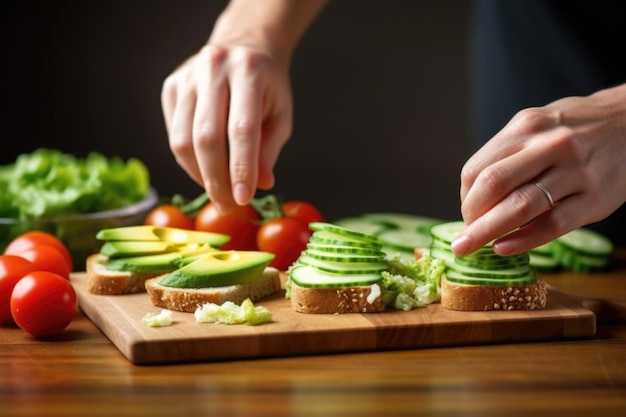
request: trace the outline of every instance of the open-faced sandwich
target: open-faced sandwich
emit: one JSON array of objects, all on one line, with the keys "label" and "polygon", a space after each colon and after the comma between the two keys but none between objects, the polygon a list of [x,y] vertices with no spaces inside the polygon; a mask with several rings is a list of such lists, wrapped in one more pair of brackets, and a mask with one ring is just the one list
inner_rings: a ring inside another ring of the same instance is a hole
[{"label": "open-faced sandwich", "polygon": [[450,248],[450,242],[465,227],[462,221],[440,223],[430,227],[431,243],[423,250],[416,248],[416,259],[397,258],[384,251],[384,242],[377,236],[330,223],[314,223],[310,225],[313,232],[307,248],[289,270],[287,293],[294,311],[305,313],[378,313],[388,309],[409,309],[440,301],[446,309],[459,310],[529,310],[545,308],[547,293],[546,284],[537,277],[535,269],[530,265],[528,253],[505,257],[495,254],[489,245],[471,255],[464,257],[456,257]]},{"label": "open-faced sandwich", "polygon": [[380,313],[389,308],[406,310],[439,301],[439,281],[443,271],[443,263],[426,257],[419,259],[402,259],[389,256],[383,249],[383,242],[377,236],[329,223],[311,223],[312,234],[306,249],[289,270],[289,278],[286,284],[287,296],[290,300],[293,311],[304,313],[323,313],[332,314],[355,313]]},{"label": "open-faced sandwich", "polygon": [[531,310],[545,308],[547,299],[547,290],[545,282],[538,278],[535,268],[530,264],[530,257],[528,252],[507,256],[496,255],[491,245],[487,245],[472,254],[461,257],[454,254],[450,248],[451,240],[466,227],[462,221],[445,222],[431,227],[432,242],[429,247],[429,256],[443,260],[446,266],[445,273],[441,280],[441,303],[443,307],[454,310]]},{"label": "open-faced sandwich", "polygon": [[230,238],[226,235],[167,227],[149,226],[144,225],[104,229],[97,234],[97,238],[104,241],[99,253],[91,255],[86,261],[87,289],[94,294],[117,295],[141,292],[147,292],[153,305],[175,311],[194,312],[198,306],[208,303],[221,304],[227,301],[239,304],[248,299],[255,301],[277,292],[281,289],[278,270],[267,266],[274,256],[271,252],[223,250],[218,248]]}]

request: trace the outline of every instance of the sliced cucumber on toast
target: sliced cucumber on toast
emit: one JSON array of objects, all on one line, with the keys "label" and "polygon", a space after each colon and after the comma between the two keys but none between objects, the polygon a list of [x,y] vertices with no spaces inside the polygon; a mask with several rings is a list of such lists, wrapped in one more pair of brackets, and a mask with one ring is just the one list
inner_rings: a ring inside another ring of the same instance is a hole
[{"label": "sliced cucumber on toast", "polygon": [[313,232],[306,249],[299,257],[289,271],[290,280],[300,286],[320,288],[327,287],[339,287],[369,285],[383,281],[381,272],[387,269],[388,265],[385,259],[386,253],[381,250],[382,246],[381,240],[376,236],[331,223],[317,222],[308,225]]}]

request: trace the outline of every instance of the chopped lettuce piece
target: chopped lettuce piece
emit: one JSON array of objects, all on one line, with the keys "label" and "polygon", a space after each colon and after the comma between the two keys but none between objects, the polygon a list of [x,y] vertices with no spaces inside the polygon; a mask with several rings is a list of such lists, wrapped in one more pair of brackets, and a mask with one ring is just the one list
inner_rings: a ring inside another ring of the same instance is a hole
[{"label": "chopped lettuce piece", "polygon": [[383,302],[387,305],[396,309],[408,311],[414,308],[422,307],[440,301],[441,297],[440,279],[446,268],[441,260],[432,258],[426,255],[419,259],[412,259],[396,256],[388,260],[389,269],[381,273],[383,277]]},{"label": "chopped lettuce piece", "polygon": [[252,301],[248,298],[239,305],[233,302],[228,301],[220,305],[212,303],[206,303],[198,307],[194,314],[197,323],[239,324],[258,325],[272,321],[272,313],[264,307],[260,306],[255,306]]},{"label": "chopped lettuce piece", "polygon": [[150,312],[145,315],[142,320],[145,324],[151,327],[159,327],[168,326],[172,324],[172,312],[166,309],[162,309],[160,313],[156,314]]}]

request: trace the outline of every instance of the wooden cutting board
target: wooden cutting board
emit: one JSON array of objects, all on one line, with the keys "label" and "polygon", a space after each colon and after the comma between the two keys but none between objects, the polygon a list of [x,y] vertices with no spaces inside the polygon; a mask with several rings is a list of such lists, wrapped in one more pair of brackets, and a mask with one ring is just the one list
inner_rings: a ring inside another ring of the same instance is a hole
[{"label": "wooden cutting board", "polygon": [[141,321],[147,312],[157,313],[162,310],[150,304],[147,294],[115,296],[93,295],[86,290],[86,274],[77,272],[70,278],[77,292],[79,306],[131,363],[143,364],[230,360],[237,359],[412,348],[427,348],[443,346],[584,338],[595,335],[596,323],[594,314],[566,295],[558,292],[549,292],[547,308],[543,310],[526,311],[459,312],[447,310],[436,304],[408,312],[394,311],[372,314],[317,315],[292,312],[289,302],[282,293],[255,303],[269,309],[273,314],[273,322],[257,326],[196,323],[193,314],[174,312],[172,326],[151,328]]}]

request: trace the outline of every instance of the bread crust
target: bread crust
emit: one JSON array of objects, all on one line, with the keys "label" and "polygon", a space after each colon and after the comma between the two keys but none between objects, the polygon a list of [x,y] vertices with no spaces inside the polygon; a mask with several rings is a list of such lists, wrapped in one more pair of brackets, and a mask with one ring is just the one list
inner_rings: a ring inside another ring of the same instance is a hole
[{"label": "bread crust", "polygon": [[514,310],[532,310],[545,308],[547,300],[547,288],[545,282],[539,278],[535,284],[523,286],[498,286],[458,284],[447,280],[444,274],[441,279],[441,305],[445,308],[452,310],[469,311]]},{"label": "bread crust", "polygon": [[90,293],[100,295],[119,295],[145,292],[145,281],[161,274],[149,273],[141,273],[121,271],[115,271],[107,270],[100,262],[106,260],[106,256],[97,253],[89,256],[86,261],[87,289]]},{"label": "bread crust", "polygon": [[258,279],[250,283],[227,286],[195,289],[169,287],[158,284],[165,274],[145,281],[145,288],[153,305],[175,311],[192,313],[200,306],[206,303],[212,303],[220,305],[227,301],[241,304],[245,299],[249,298],[254,302],[277,292],[281,290],[281,283],[278,270],[269,266]]},{"label": "bread crust", "polygon": [[375,284],[368,286],[344,287],[336,288],[307,288],[301,287],[291,281],[290,297],[292,309],[297,312],[312,314],[333,314],[356,313],[378,313],[384,311],[385,307],[382,298],[382,289],[379,284]]}]

